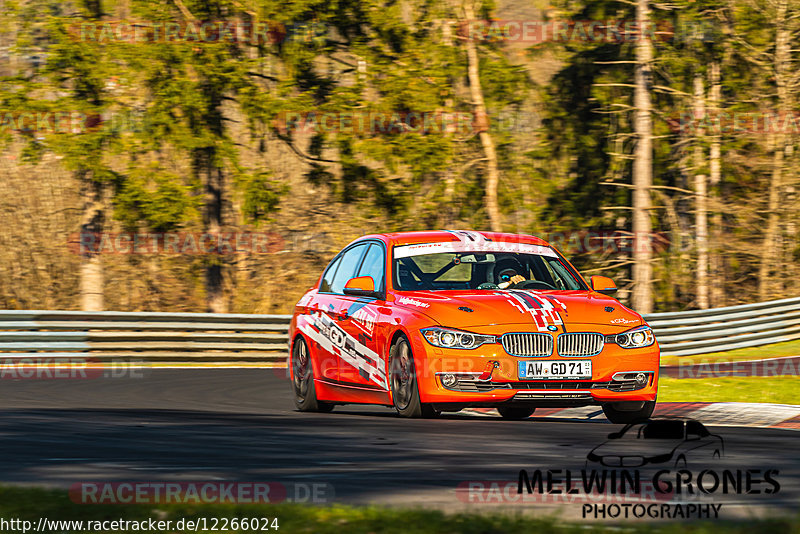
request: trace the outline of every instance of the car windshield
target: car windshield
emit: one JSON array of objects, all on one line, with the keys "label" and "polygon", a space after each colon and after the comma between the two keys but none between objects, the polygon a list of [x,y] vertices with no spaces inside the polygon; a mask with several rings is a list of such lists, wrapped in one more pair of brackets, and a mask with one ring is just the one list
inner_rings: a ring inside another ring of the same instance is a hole
[{"label": "car windshield", "polygon": [[483,290],[510,289],[567,290],[579,290],[586,289],[585,285],[574,275],[572,270],[549,248],[539,247],[543,249],[541,254],[495,251],[467,252],[442,252],[408,255],[396,253],[393,264],[394,288],[404,291],[433,290],[462,290],[479,289]]}]

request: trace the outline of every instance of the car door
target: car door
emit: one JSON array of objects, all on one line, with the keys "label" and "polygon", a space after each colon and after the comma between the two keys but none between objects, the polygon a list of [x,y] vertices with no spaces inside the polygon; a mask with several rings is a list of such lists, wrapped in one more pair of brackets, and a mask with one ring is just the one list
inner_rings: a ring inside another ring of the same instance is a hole
[{"label": "car door", "polygon": [[314,294],[306,305],[305,312],[302,318],[298,318],[299,329],[304,333],[311,344],[311,353],[314,360],[315,375],[319,378],[334,381],[338,379],[338,358],[332,353],[331,326],[335,322],[339,304],[334,293],[332,295],[330,288],[342,258],[342,254],[338,254],[331,262],[323,275],[318,291]]},{"label": "car door", "polygon": [[346,320],[346,314],[342,314],[342,309],[347,303],[343,301],[344,297],[343,289],[347,281],[355,276],[361,264],[365,253],[369,247],[369,243],[359,243],[344,250],[341,254],[335,273],[331,276],[329,284],[321,284],[317,302],[318,316],[318,323],[322,338],[320,356],[324,355],[321,368],[325,370],[322,376],[333,381],[340,381],[341,358],[348,355],[355,342],[348,337],[343,324]]},{"label": "car door", "polygon": [[[364,297],[344,295],[341,299],[340,318],[350,344],[340,359],[339,368],[339,381],[344,384],[371,389],[387,390],[385,363],[379,349],[379,326],[381,318],[381,309],[385,307],[384,298]],[[385,295],[386,250],[382,243],[372,242],[366,252],[359,268],[352,277],[371,276],[375,289]]]}]

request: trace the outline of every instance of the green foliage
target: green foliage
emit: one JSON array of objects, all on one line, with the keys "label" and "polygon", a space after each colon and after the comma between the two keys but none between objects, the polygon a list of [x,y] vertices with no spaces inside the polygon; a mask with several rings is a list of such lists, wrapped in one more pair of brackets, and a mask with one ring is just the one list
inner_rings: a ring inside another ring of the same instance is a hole
[{"label": "green foliage", "polygon": [[800,378],[793,376],[757,377],[685,378],[680,379],[661,376],[659,380],[659,402],[729,402],[783,404],[798,404],[798,386],[800,386]]},{"label": "green foliage", "polygon": [[288,187],[274,180],[269,172],[254,173],[238,175],[238,186],[244,198],[242,213],[247,223],[257,223],[271,220],[269,215],[276,210],[282,197],[288,192]]},{"label": "green foliage", "polygon": [[[267,157],[291,149],[296,167],[332,201],[354,205],[359,212],[390,227],[414,229],[457,225],[485,228],[487,220],[483,207],[486,168],[476,120],[448,130],[442,117],[467,116],[475,112],[467,77],[467,56],[456,23],[464,17],[461,4],[429,0],[390,1],[378,0],[255,0],[184,0],[187,15],[175,3],[149,0],[65,3],[52,0],[6,1],[0,32],[16,31],[15,54],[26,60],[18,71],[0,81],[0,111],[67,112],[86,119],[81,128],[45,133],[0,129],[3,142],[24,139],[23,161],[35,164],[51,153],[85,186],[100,184],[110,193],[114,217],[125,227],[164,231],[207,224],[210,178],[222,176],[221,203],[237,223],[266,224],[290,200],[285,171]],[[630,184],[633,116],[634,41],[576,40],[531,46],[527,68],[543,60],[559,63],[549,83],[535,87],[524,65],[516,64],[506,43],[491,39],[477,43],[481,84],[500,167],[500,204],[509,230],[543,233],[580,229],[626,230],[630,228]],[[674,0],[669,11],[652,4],[656,28],[653,99],[655,109],[654,182],[662,188],[654,197],[653,225],[676,242],[691,232],[691,177],[708,169],[689,165],[693,147],[707,150],[712,140],[695,129],[675,130],[691,107],[694,77],[707,79],[712,61],[722,66],[724,112],[748,111],[774,106],[776,87],[769,63],[775,38],[774,8],[762,1]],[[187,19],[269,24],[275,40],[187,43],[80,39],[75,26],[125,19],[185,23]],[[763,194],[769,179],[769,144],[763,135],[724,135],[722,180],[711,192],[735,206]],[[292,113],[402,117],[415,113],[436,117],[437,127],[420,131],[321,128],[309,134],[286,127],[281,118]],[[658,252],[657,300],[665,307],[692,305],[691,253],[677,246]],[[547,8],[555,20],[633,21],[633,5],[616,0],[559,0]],[[745,243],[759,236],[760,216],[732,209],[724,214],[726,235]],[[519,116],[534,109],[542,116],[541,130],[521,133],[497,118]],[[752,252],[731,253],[727,264],[747,284],[753,285]],[[493,18],[499,13],[494,1],[474,6],[478,17]],[[624,281],[629,267],[613,268],[615,258],[604,258],[610,274]],[[597,257],[578,254],[577,266],[597,268]]]},{"label": "green foliage", "polygon": [[[248,4],[247,12],[237,1],[185,1],[185,7],[196,20],[267,21],[276,31],[276,42],[172,43],[162,41],[131,43],[115,41],[113,25],[88,39],[76,38],[75,24],[107,24],[122,5],[113,2],[84,5],[76,15],[48,0],[21,2],[15,13],[29,41],[39,35],[48,56],[45,68],[24,79],[17,89],[3,92],[3,102],[16,102],[16,109],[42,106],[114,117],[136,116],[137,127],[108,125],[84,134],[31,140],[25,157],[36,158],[51,150],[63,156],[65,164],[81,178],[112,184],[115,216],[127,226],[143,225],[160,229],[181,227],[202,216],[198,199],[203,193],[203,179],[213,168],[230,175],[241,199],[243,219],[252,222],[269,220],[287,189],[274,183],[269,165],[243,169],[230,123],[230,105],[238,110],[254,143],[272,140],[292,144],[297,153],[307,155],[309,181],[328,184],[335,200],[361,203],[383,216],[406,221],[418,195],[439,187],[446,173],[453,184],[450,191],[470,213],[480,209],[483,166],[466,164],[481,156],[481,147],[473,131],[452,132],[441,129],[442,116],[473,113],[466,85],[466,61],[461,43],[452,36],[446,40],[442,23],[463,17],[459,9],[431,0],[420,0],[410,6],[373,0],[344,0],[333,3],[311,0],[290,3],[264,0]],[[321,131],[307,147],[295,132],[276,132],[273,127],[281,112],[366,113],[371,111],[386,116],[415,113],[438,117],[438,127],[414,133],[375,131]],[[511,64],[496,45],[482,44],[480,67],[487,106],[493,109],[516,109],[525,99],[530,85],[522,68]],[[143,0],[130,3],[126,16],[131,20],[172,22],[186,19],[175,4]],[[502,165],[513,171],[513,140],[507,132],[496,132]],[[437,206],[426,202],[417,216],[431,224],[439,223]],[[179,153],[191,164],[191,177],[171,164]],[[494,4],[486,3],[478,11],[489,17]],[[48,95],[57,88],[65,95],[53,102]],[[115,155],[128,161],[119,166]]]},{"label": "green foliage", "polygon": [[114,199],[115,216],[129,229],[134,229],[142,222],[149,228],[157,232],[171,231],[196,218],[199,207],[198,199],[192,195],[192,188],[181,183],[180,177],[155,164],[148,167],[140,167],[132,169],[125,179],[121,181]]},{"label": "green foliage", "polygon": [[[211,525],[211,518],[268,518],[271,526],[273,518],[277,518],[277,531],[269,528],[268,532],[335,534],[344,531],[352,534],[417,532],[422,534],[445,533],[485,534],[507,532],[542,531],[557,534],[607,534],[619,532],[620,525],[573,523],[555,517],[539,518],[526,514],[483,510],[479,512],[455,513],[413,508],[397,508],[370,506],[360,507],[337,504],[319,506],[291,503],[234,505],[230,504],[167,504],[153,505],[135,504],[119,505],[97,504],[88,505],[71,502],[66,491],[39,488],[3,487],[0,491],[0,516],[36,522],[44,516],[49,520],[140,520],[150,518],[172,522],[174,527],[180,519],[193,520],[206,517],[207,524]],[[783,533],[796,532],[798,521],[796,517],[789,515],[764,520],[716,521],[690,521],[625,523],[625,531],[634,534],[704,534],[708,533],[745,534],[755,531]],[[230,532],[244,532],[247,530],[231,528]]]}]

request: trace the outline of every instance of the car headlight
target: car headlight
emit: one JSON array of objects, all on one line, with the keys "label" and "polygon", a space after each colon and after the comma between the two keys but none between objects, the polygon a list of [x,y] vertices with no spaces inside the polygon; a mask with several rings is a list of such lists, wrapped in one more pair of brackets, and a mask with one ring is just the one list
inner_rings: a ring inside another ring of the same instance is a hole
[{"label": "car headlight", "polygon": [[496,343],[496,338],[492,335],[483,335],[449,328],[437,327],[420,329],[426,340],[432,345],[444,348],[467,349],[474,349],[486,343]]},{"label": "car headlight", "polygon": [[608,337],[622,348],[638,348],[650,346],[655,342],[655,337],[651,329],[646,326],[640,326],[622,333]]}]

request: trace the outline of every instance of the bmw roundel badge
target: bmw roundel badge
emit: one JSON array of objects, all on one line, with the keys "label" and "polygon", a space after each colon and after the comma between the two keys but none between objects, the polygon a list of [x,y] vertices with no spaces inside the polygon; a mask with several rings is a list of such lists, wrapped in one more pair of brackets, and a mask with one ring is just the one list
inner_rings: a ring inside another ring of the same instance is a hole
[{"label": "bmw roundel badge", "polygon": [[558,327],[554,325],[548,325],[547,328],[548,331],[554,332],[558,330]]}]

